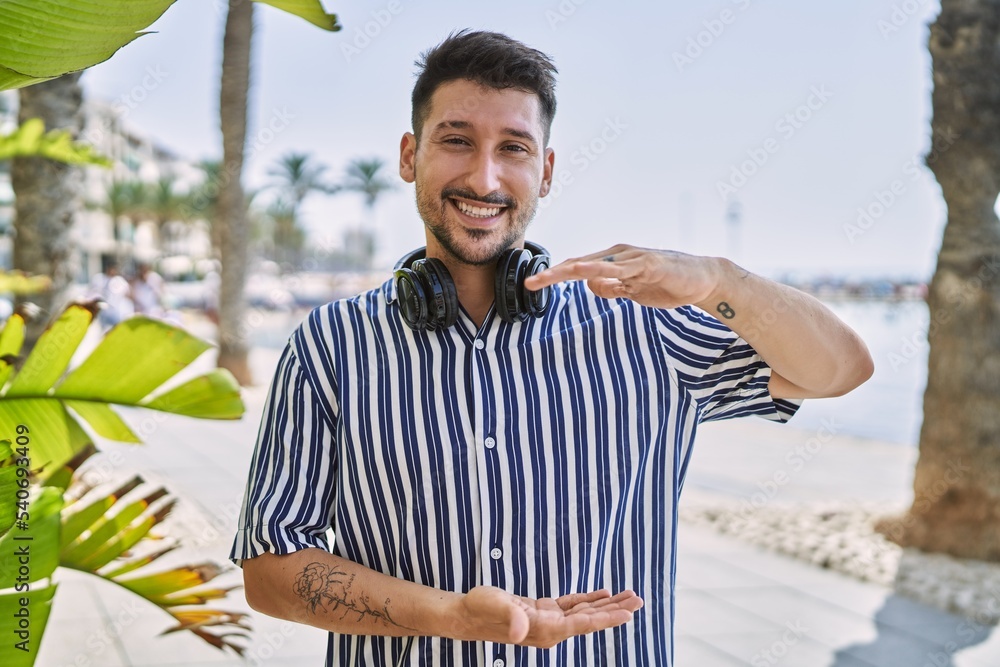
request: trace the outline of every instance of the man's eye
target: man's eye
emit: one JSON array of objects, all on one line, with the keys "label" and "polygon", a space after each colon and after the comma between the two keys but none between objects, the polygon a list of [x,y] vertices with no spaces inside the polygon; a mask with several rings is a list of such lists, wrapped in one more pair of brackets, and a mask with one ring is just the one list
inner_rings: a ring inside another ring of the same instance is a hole
[{"label": "man's eye", "polygon": [[459,145],[466,144],[466,140],[458,137],[451,137],[444,140],[444,143]]},{"label": "man's eye", "polygon": [[527,152],[527,149],[522,146],[518,145],[507,145],[503,149],[512,152]]}]

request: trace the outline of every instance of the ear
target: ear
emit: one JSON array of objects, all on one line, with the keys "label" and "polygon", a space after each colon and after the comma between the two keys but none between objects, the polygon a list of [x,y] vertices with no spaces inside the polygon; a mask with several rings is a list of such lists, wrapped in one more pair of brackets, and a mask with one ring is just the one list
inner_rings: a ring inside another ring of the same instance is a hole
[{"label": "ear", "polygon": [[415,156],[417,145],[417,140],[413,133],[408,132],[403,135],[400,145],[400,150],[399,173],[402,179],[409,184],[415,182]]},{"label": "ear", "polygon": [[550,192],[554,169],[554,152],[552,148],[546,148],[543,160],[543,177],[539,189],[539,196],[544,197]]}]

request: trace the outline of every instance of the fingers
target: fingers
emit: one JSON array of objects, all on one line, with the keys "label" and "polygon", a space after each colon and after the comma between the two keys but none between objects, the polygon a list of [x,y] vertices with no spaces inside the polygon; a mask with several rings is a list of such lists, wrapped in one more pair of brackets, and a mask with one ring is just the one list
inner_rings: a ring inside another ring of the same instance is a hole
[{"label": "fingers", "polygon": [[592,601],[583,603],[579,603],[573,607],[566,609],[568,614],[589,613],[596,611],[611,611],[619,609],[623,609],[633,613],[643,606],[643,601],[634,591],[626,590],[615,595]]},{"label": "fingers", "polygon": [[613,596],[605,588],[594,592],[569,594],[554,600],[550,598],[531,602],[523,600],[531,625],[530,630],[520,643],[531,646],[549,648],[573,636],[595,632],[618,626],[630,621],[634,612],[642,607],[642,600],[632,591],[623,591]]},{"label": "fingers", "polygon": [[584,256],[567,260],[525,280],[525,287],[531,290],[538,290],[564,280],[588,278],[592,276],[574,275],[574,271],[582,264],[600,263],[611,265],[619,263],[635,253],[637,249],[623,244],[619,244],[610,248]]},{"label": "fingers", "polygon": [[562,596],[556,599],[556,602],[562,610],[568,611],[577,605],[582,603],[595,602],[599,600],[611,598],[611,593],[606,588],[588,593],[575,593]]},{"label": "fingers", "polygon": [[556,283],[568,280],[614,279],[622,280],[632,276],[636,267],[632,266],[632,260],[636,258],[638,251],[632,250],[627,250],[616,254],[597,254],[583,258],[567,260],[525,280],[524,286],[531,290],[538,290]]}]

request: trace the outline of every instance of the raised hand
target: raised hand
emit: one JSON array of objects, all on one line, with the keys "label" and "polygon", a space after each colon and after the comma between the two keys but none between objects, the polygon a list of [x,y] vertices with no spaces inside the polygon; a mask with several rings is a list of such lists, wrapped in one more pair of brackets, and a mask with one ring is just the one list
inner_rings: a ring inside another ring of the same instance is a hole
[{"label": "raised hand", "polygon": [[651,307],[670,308],[691,304],[698,304],[709,298],[719,282],[718,259],[695,256],[674,251],[647,249],[620,244],[611,248],[579,258],[569,259],[525,280],[525,287],[533,291],[566,280],[586,280],[589,288],[598,296],[609,299],[623,297]]},{"label": "raised hand", "polygon": [[613,596],[606,590],[566,595],[558,598],[533,599],[516,596],[491,586],[480,586],[469,591],[460,601],[456,612],[460,627],[457,639],[485,641],[545,648],[551,647],[573,636],[594,632],[621,625],[631,620],[633,613],[643,606],[642,600],[632,591],[624,591]]}]

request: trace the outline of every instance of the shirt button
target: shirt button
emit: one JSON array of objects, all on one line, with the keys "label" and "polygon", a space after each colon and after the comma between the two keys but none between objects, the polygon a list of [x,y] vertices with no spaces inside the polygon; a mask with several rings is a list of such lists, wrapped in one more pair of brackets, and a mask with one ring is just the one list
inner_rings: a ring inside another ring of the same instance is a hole
[{"label": "shirt button", "polygon": [[498,658],[493,661],[493,667],[504,667],[504,663],[505,664],[503,659]]},{"label": "shirt button", "polygon": [[496,440],[492,437],[487,437],[484,442],[485,446],[490,449],[494,448],[496,445]]},{"label": "shirt button", "polygon": [[474,343],[474,347],[479,350],[482,350],[485,346],[485,342],[481,339],[477,338]]},{"label": "shirt button", "polygon": [[490,553],[491,558],[495,560],[499,560],[503,554],[502,550],[499,548],[493,548]]}]

